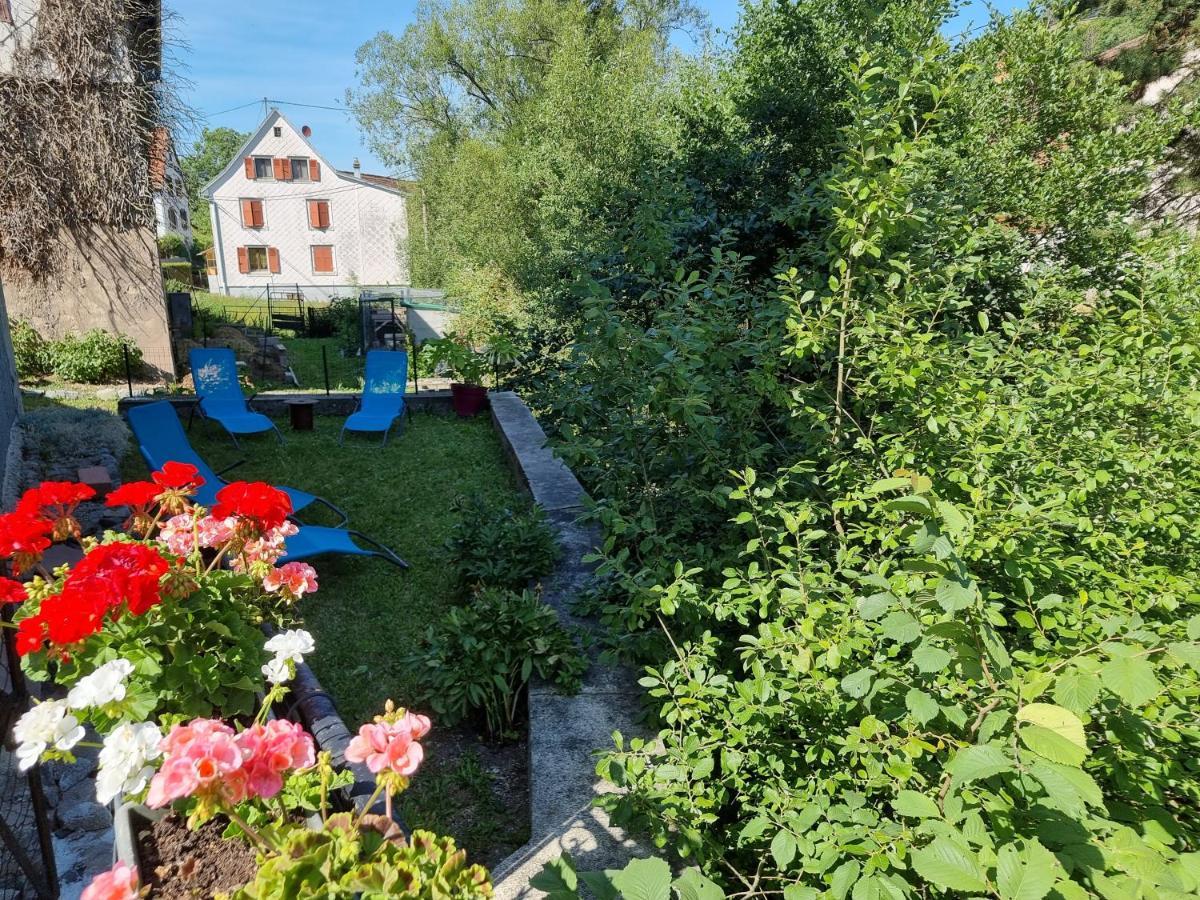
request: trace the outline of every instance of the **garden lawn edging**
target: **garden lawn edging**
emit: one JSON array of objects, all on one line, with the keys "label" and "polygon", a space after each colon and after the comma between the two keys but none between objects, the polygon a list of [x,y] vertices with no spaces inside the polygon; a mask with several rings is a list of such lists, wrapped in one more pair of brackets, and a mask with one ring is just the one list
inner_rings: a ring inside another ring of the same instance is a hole
[{"label": "garden lawn edging", "polygon": [[[592,805],[598,795],[616,789],[595,774],[595,751],[611,745],[614,730],[628,737],[644,732],[635,721],[641,694],[632,667],[604,665],[593,648],[580,692],[565,697],[552,686],[535,679],[528,688],[529,776],[531,841],[492,869],[496,900],[544,896],[528,883],[547,863],[569,852],[580,871],[623,867],[629,859],[650,854],[611,823],[606,812]],[[542,580],[542,601],[554,608],[563,624],[591,632],[597,624],[572,614],[571,603],[594,577],[594,568],[583,559],[600,545],[598,529],[578,522],[588,497],[570,469],[548,448],[545,433],[523,401],[513,392],[489,393],[493,423],[520,482],[544,512],[563,552],[553,572]]]},{"label": "garden lawn edging", "polygon": [[[362,393],[285,392],[257,394],[248,400],[249,408],[273,418],[285,418],[288,414],[288,401],[306,400],[315,402],[314,414],[320,416],[347,416],[356,411]],[[404,394],[406,412],[430,412],[449,415],[453,410],[450,390],[429,390]],[[198,403],[198,398],[193,394],[123,397],[118,400],[118,413],[124,416],[131,407],[164,400],[169,401],[185,421],[192,407]]]}]

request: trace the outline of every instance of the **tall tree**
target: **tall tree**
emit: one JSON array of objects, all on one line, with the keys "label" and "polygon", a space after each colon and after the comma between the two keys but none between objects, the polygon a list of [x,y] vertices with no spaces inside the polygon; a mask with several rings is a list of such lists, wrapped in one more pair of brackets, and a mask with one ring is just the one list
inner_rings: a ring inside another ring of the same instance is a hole
[{"label": "tall tree", "polygon": [[212,243],[211,223],[208,213],[207,203],[201,195],[201,190],[210,181],[232,160],[245,141],[249,138],[249,134],[227,127],[205,128],[188,153],[180,157],[190,207],[192,211],[192,226],[196,250],[207,249]]}]

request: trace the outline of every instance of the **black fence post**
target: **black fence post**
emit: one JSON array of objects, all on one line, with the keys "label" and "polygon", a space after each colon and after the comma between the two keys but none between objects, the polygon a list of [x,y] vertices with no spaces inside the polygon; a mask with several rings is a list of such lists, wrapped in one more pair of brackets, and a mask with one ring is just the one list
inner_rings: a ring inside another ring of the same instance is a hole
[{"label": "black fence post", "polygon": [[323,370],[324,376],[325,392],[327,396],[330,394],[330,385],[328,364],[327,357],[327,349],[325,344],[321,344],[321,349]]},{"label": "black fence post", "polygon": [[128,397],[133,397],[132,378],[131,362],[128,344],[123,342],[122,345],[125,372],[127,380],[128,392]]},{"label": "black fence post", "polygon": [[420,343],[417,341],[415,333],[411,333],[410,343],[412,350],[412,371],[414,386],[414,392],[419,392],[419,365]]}]

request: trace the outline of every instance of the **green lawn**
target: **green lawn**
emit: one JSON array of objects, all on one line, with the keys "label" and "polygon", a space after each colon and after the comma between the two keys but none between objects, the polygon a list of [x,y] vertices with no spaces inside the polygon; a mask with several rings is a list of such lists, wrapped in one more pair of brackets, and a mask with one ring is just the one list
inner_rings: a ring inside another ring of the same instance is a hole
[{"label": "green lawn", "polygon": [[[341,418],[317,417],[315,433],[294,433],[282,425],[287,443],[281,446],[268,436],[243,439],[247,462],[227,474],[227,478],[269,481],[319,494],[347,511],[351,526],[390,546],[411,564],[404,572],[380,559],[327,557],[314,560],[321,589],[300,608],[318,648],[310,661],[317,675],[334,698],[344,719],[351,725],[370,720],[389,698],[406,706],[416,689],[401,660],[424,630],[459,593],[441,547],[456,517],[449,508],[455,496],[477,492],[498,503],[516,502],[516,487],[489,421],[418,414],[382,449],[377,437],[349,436],[343,448],[336,444]],[[215,423],[196,421],[190,436],[198,452],[217,470],[243,457]],[[301,516],[325,525],[327,510]]]},{"label": "green lawn", "polygon": [[323,391],[325,386],[322,356],[323,346],[329,371],[330,390],[356,392],[361,390],[364,362],[362,357],[342,356],[340,350],[343,342],[337,338],[284,338],[290,364],[299,381],[301,388],[307,391]]}]

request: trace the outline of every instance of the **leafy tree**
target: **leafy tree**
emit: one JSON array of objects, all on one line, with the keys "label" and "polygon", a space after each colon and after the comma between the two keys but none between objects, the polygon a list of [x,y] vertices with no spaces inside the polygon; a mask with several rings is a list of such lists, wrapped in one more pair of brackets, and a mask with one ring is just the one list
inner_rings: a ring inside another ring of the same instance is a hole
[{"label": "leafy tree", "polygon": [[193,211],[192,224],[194,244],[198,252],[212,245],[211,223],[207,210],[207,202],[200,193],[204,186],[223,170],[235,156],[250,135],[228,127],[204,128],[189,152],[180,157],[190,207]]}]

